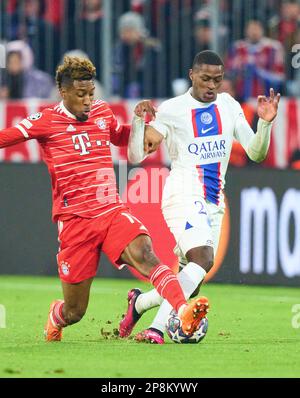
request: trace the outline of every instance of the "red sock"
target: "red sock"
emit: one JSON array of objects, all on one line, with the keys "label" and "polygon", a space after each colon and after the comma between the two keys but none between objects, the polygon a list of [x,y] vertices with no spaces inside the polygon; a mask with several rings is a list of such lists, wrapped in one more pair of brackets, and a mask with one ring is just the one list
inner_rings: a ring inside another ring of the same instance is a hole
[{"label": "red sock", "polygon": [[159,264],[152,270],[149,276],[150,281],[156,289],[158,293],[170,303],[174,309],[178,312],[181,305],[186,304],[186,301],[181,287],[176,276],[173,272],[169,267],[165,265]]},{"label": "red sock", "polygon": [[67,326],[67,324],[63,316],[62,312],[64,304],[64,301],[58,301],[54,306],[52,312],[53,321],[54,321],[57,326],[63,327]]}]

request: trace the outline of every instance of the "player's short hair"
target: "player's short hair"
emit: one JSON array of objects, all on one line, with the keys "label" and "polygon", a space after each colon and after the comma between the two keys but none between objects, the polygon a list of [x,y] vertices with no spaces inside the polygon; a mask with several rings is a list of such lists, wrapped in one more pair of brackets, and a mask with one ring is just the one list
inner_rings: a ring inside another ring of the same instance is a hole
[{"label": "player's short hair", "polygon": [[91,80],[95,78],[96,74],[96,69],[92,62],[88,59],[74,56],[64,56],[63,64],[58,67],[56,73],[56,82],[59,89],[63,86],[69,86],[76,80]]},{"label": "player's short hair", "polygon": [[199,52],[195,57],[193,61],[192,68],[197,67],[203,64],[212,65],[223,66],[224,68],[224,63],[220,56],[216,53],[210,50],[206,50]]}]

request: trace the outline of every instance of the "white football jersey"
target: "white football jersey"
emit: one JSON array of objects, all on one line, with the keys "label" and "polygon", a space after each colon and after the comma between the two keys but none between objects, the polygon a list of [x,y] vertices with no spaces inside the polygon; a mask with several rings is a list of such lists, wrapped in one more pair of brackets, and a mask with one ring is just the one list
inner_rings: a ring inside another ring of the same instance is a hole
[{"label": "white football jersey", "polygon": [[163,200],[173,197],[178,199],[191,196],[195,197],[199,195],[206,200],[219,206],[224,206],[224,200],[222,192],[225,184],[225,176],[230,156],[233,139],[236,138],[246,150],[254,134],[246,119],[239,103],[227,93],[218,94],[216,100],[210,103],[202,103],[193,98],[190,89],[187,93],[163,102],[158,109],[155,120],[150,123],[154,128],[164,136],[171,161],[171,171],[164,189]]}]

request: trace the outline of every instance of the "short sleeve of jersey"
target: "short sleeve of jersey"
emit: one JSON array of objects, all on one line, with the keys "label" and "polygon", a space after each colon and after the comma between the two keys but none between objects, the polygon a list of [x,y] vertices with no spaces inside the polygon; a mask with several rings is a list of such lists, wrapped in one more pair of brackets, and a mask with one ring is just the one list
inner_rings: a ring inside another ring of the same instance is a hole
[{"label": "short sleeve of jersey", "polygon": [[36,113],[23,120],[19,122],[16,126],[1,130],[0,135],[0,148],[6,147],[20,143],[29,139],[40,139],[48,134],[49,130],[49,117],[45,117],[43,113]]},{"label": "short sleeve of jersey", "polygon": [[149,124],[154,128],[161,134],[162,134],[165,139],[169,135],[173,128],[173,126],[172,122],[173,118],[169,109],[168,110],[169,107],[165,104],[167,103],[162,103],[159,107],[156,116],[155,120],[150,122]]},{"label": "short sleeve of jersey", "polygon": [[46,111],[36,113],[31,115],[24,119],[17,125],[15,127],[23,134],[26,139],[41,139],[47,136],[51,131],[51,110],[44,110]]},{"label": "short sleeve of jersey", "polygon": [[111,113],[111,119],[110,130],[111,134],[115,134],[114,133],[119,131],[121,127],[119,122],[118,121],[116,117],[110,109]]},{"label": "short sleeve of jersey", "polygon": [[128,145],[131,128],[131,126],[129,125],[120,125],[114,114],[112,114],[112,121],[110,131],[110,139],[112,143],[116,146],[122,147]]}]

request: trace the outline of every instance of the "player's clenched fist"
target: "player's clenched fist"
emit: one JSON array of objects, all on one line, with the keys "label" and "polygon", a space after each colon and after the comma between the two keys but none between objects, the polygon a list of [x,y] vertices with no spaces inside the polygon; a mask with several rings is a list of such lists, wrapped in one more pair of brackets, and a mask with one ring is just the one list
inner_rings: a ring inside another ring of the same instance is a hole
[{"label": "player's clenched fist", "polygon": [[146,114],[150,115],[151,119],[151,120],[155,119],[155,115],[157,111],[150,100],[143,100],[137,104],[134,110],[134,112],[137,116],[142,117]]},{"label": "player's clenched fist", "polygon": [[157,150],[164,137],[159,133],[152,127],[148,125],[147,125],[145,129],[144,140],[144,152],[149,154]]}]

